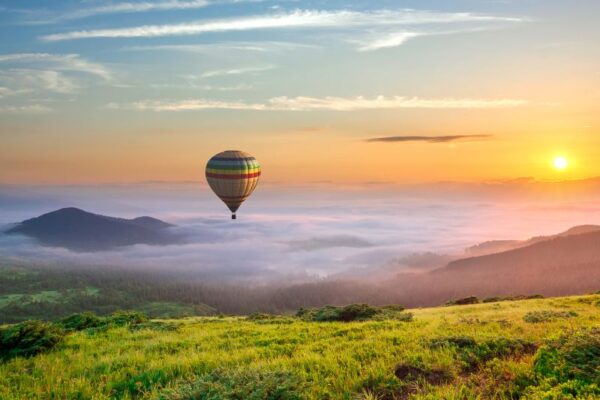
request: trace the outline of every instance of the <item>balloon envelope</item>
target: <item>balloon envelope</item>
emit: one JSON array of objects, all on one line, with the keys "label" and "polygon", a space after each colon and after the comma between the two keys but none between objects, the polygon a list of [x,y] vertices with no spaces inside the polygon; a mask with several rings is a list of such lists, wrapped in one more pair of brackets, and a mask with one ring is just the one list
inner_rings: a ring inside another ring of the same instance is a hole
[{"label": "balloon envelope", "polygon": [[247,153],[235,150],[228,150],[215,155],[208,162],[206,168],[206,178],[209,185],[218,197],[225,203],[232,213],[232,218],[235,218],[235,213],[240,206],[251,194],[257,185],[261,172],[261,167],[254,157]]}]

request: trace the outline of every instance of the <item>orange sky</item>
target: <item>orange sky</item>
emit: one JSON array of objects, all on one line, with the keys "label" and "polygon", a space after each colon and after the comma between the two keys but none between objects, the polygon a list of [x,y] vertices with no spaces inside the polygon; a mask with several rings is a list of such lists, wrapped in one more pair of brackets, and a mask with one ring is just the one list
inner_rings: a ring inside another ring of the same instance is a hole
[{"label": "orange sky", "polygon": [[[202,35],[131,38],[140,22],[154,19],[168,31],[184,17],[171,13],[127,14],[116,31],[92,31],[92,38],[77,33],[90,28],[95,21],[110,27],[110,10],[79,19],[73,10],[56,10],[56,20],[66,19],[64,24],[44,23],[35,29],[19,20],[21,14],[8,12],[3,16],[17,28],[0,32],[16,39],[0,44],[0,183],[89,183],[157,180],[176,181],[203,181],[205,160],[225,149],[240,149],[255,155],[263,167],[263,181],[296,183],[322,181],[353,183],[376,181],[394,182],[469,181],[531,177],[542,180],[575,179],[600,176],[600,76],[596,3],[578,7],[554,1],[539,5],[458,2],[452,5],[434,1],[427,10],[376,9],[371,6],[348,10],[338,4],[323,10],[298,12],[283,9],[276,14],[256,3],[242,4],[209,17],[204,9],[187,11],[202,29],[204,19],[219,18],[234,31]],[[283,26],[273,30],[236,31],[237,24],[253,17],[276,23],[283,16],[306,28],[296,30]],[[464,140],[431,143],[426,141],[366,142],[372,137],[487,135]],[[569,167],[563,172],[552,168],[552,159],[560,154],[569,160]],[[400,17],[406,25],[393,25]]]}]

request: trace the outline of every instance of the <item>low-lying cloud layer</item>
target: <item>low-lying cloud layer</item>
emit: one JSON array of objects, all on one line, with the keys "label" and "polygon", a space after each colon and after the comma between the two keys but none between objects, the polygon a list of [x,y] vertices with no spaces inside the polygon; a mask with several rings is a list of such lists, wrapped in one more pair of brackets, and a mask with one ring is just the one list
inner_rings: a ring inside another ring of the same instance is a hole
[{"label": "low-lying cloud layer", "polygon": [[153,216],[178,225],[172,230],[188,238],[184,243],[161,246],[138,245],[100,252],[80,253],[60,248],[40,247],[26,237],[0,234],[0,257],[46,263],[125,266],[147,270],[156,269],[189,274],[202,279],[231,281],[300,280],[344,274],[373,276],[379,273],[393,274],[406,269],[423,270],[443,264],[448,254],[460,255],[466,247],[490,239],[519,239],[560,232],[574,225],[600,222],[600,210],[592,198],[540,199],[539,188],[530,197],[517,194],[519,188],[536,184],[519,182],[482,185],[438,185],[411,187],[371,185],[369,189],[316,187],[275,188],[265,183],[242,207],[237,221],[231,221],[227,210],[206,187],[195,184],[137,184],[120,186],[39,188],[3,187],[0,203],[0,224],[5,225],[66,206],[76,206],[92,212],[129,218],[144,215]]}]

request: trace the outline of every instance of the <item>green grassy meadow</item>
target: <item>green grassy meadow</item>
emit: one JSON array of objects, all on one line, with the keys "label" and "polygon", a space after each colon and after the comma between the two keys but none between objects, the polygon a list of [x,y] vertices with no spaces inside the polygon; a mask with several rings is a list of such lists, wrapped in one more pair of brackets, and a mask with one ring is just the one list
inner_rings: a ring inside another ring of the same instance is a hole
[{"label": "green grassy meadow", "polygon": [[0,399],[13,399],[267,399],[539,399],[600,398],[600,295],[526,300],[408,310],[414,317],[408,321],[393,318],[360,322],[312,322],[292,316],[230,317],[194,317],[182,319],[156,320],[143,324],[87,329],[69,334],[53,349],[28,358],[14,357],[0,363]]}]

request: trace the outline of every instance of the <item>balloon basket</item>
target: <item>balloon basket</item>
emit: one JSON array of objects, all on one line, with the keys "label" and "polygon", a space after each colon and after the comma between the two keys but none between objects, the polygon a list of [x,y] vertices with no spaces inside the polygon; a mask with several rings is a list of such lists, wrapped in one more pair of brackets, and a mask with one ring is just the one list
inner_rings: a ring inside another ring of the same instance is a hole
[{"label": "balloon basket", "polygon": [[237,219],[236,214],[232,214],[231,217],[232,220],[236,220]]}]

